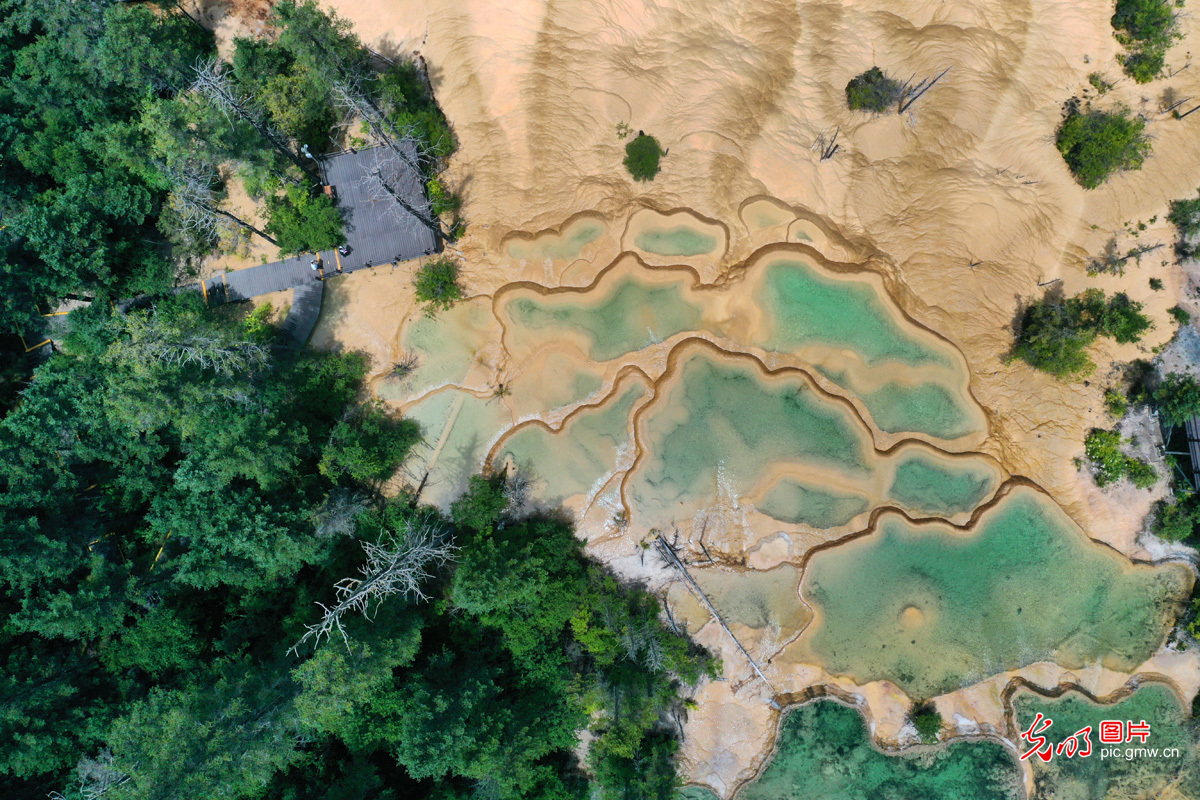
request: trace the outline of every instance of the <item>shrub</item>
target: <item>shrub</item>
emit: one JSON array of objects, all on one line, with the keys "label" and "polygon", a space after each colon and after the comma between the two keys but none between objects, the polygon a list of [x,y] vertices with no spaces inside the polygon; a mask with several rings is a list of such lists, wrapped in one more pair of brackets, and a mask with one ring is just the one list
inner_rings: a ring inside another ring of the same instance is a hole
[{"label": "shrub", "polygon": [[1157,481],[1157,474],[1153,467],[1146,462],[1125,455],[1120,448],[1127,441],[1116,431],[1093,429],[1085,439],[1085,456],[1091,467],[1092,473],[1098,486],[1103,487],[1119,480],[1123,477],[1129,477],[1137,488],[1148,489]]},{"label": "shrub", "polygon": [[1118,419],[1123,418],[1128,411],[1128,401],[1124,394],[1114,389],[1108,389],[1104,395],[1104,401],[1106,409],[1110,415]]},{"label": "shrub", "polygon": [[1186,325],[1190,323],[1191,317],[1189,312],[1178,305],[1168,308],[1168,312],[1175,321],[1181,325]]},{"label": "shrub", "polygon": [[1150,150],[1149,141],[1144,132],[1145,121],[1132,117],[1124,109],[1113,112],[1091,111],[1081,112],[1073,109],[1062,122],[1056,135],[1056,145],[1077,181],[1084,188],[1093,189],[1099,186],[1115,171],[1140,168]]},{"label": "shrub", "polygon": [[415,293],[417,300],[426,303],[430,310],[445,310],[466,296],[458,282],[459,274],[459,266],[448,258],[443,257],[423,264],[418,270],[415,279]]},{"label": "shrub", "polygon": [[456,213],[461,207],[461,197],[449,190],[438,178],[430,178],[425,185],[433,213],[438,216],[448,213]]},{"label": "shrub", "polygon": [[1101,94],[1105,93],[1112,88],[1113,84],[1106,80],[1100,72],[1094,72],[1089,74],[1088,79],[1090,84]]},{"label": "shrub", "polygon": [[909,720],[915,725],[923,743],[935,743],[944,723],[941,715],[932,702],[927,702],[916,704],[910,713]]},{"label": "shrub", "polygon": [[1169,373],[1152,392],[1152,400],[1165,424],[1172,427],[1184,424],[1188,419],[1200,415],[1200,383],[1191,374]]},{"label": "shrub", "polygon": [[638,136],[626,145],[626,156],[623,163],[635,180],[640,181],[652,181],[659,171],[659,162],[663,152],[657,140],[652,136],[639,132]]},{"label": "shrub", "polygon": [[315,193],[306,187],[292,185],[287,187],[284,194],[269,196],[266,201],[268,220],[265,230],[277,239],[279,248],[286,253],[316,252],[332,248],[345,242],[342,218],[332,199],[327,195]]},{"label": "shrub", "polygon": [[1095,367],[1085,350],[1101,335],[1126,343],[1135,341],[1152,326],[1150,320],[1140,313],[1141,305],[1129,299],[1127,295],[1120,292],[1107,301],[1102,290],[1090,289],[1073,298],[1050,295],[1026,309],[1012,354],[1039,369],[1062,379],[1075,379],[1087,376]]},{"label": "shrub", "polygon": [[1147,462],[1134,458],[1126,458],[1126,473],[1135,487],[1139,489],[1149,489],[1158,481],[1158,475],[1155,469]]},{"label": "shrub", "polygon": [[274,337],[275,329],[270,320],[273,309],[271,302],[264,302],[253,309],[247,316],[244,322],[246,333],[251,340],[261,343],[267,343]]},{"label": "shrub", "polygon": [[1189,539],[1193,536],[1196,525],[1200,523],[1200,503],[1197,495],[1189,494],[1170,501],[1160,501],[1156,506],[1152,530],[1158,537],[1171,542],[1181,542]]},{"label": "shrub", "polygon": [[1149,278],[1149,284],[1150,288],[1155,291],[1161,291],[1164,287],[1162,280],[1158,278]]},{"label": "shrub", "polygon": [[876,66],[856,76],[846,86],[847,105],[852,109],[879,113],[887,111],[891,105],[898,103],[903,87],[900,82],[887,76],[880,68]]},{"label": "shrub", "polygon": [[1169,206],[1168,220],[1175,226],[1180,237],[1186,238],[1200,233],[1200,197],[1181,200],[1172,201]]}]

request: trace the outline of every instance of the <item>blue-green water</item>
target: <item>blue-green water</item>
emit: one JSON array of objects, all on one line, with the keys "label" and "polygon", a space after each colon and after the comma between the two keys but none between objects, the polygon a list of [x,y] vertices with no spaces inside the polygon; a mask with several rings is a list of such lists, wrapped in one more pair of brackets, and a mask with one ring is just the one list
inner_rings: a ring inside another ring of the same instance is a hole
[{"label": "blue-green water", "polygon": [[870,745],[864,719],[857,710],[823,699],[789,711],[781,726],[777,749],[759,779],[743,788],[739,800],[1018,800],[1021,796],[1021,777],[1014,758],[998,743],[986,741],[960,742],[947,745],[932,752],[910,755],[885,755]]},{"label": "blue-green water", "polygon": [[[1053,722],[1041,735],[1055,745],[1088,726],[1092,728],[1090,738],[1093,750],[1091,756],[1067,758],[1060,754],[1052,756],[1049,763],[1031,756],[1036,779],[1046,798],[1085,798],[1089,800],[1114,800],[1130,798],[1200,798],[1200,761],[1197,731],[1172,691],[1161,684],[1146,684],[1126,699],[1111,705],[1098,705],[1075,693],[1069,693],[1058,699],[1045,699],[1025,690],[1018,694],[1014,703],[1019,732],[1027,730],[1039,711]],[[1099,743],[1099,723],[1103,720],[1148,722],[1151,734],[1144,744],[1138,741],[1117,745]],[[1153,756],[1131,752],[1127,748],[1157,748],[1158,755]],[[1120,754],[1104,758],[1101,748],[1117,748]],[[1032,747],[1028,742],[1020,741],[1023,751]],[[1164,755],[1165,750],[1177,750],[1178,754]]]},{"label": "blue-green water", "polygon": [[758,505],[758,510],[774,519],[793,524],[805,524],[817,529],[826,529],[846,525],[856,516],[868,510],[871,504],[867,497],[856,493],[842,492],[808,485],[791,478],[783,478],[772,487]]},{"label": "blue-green water", "polygon": [[681,284],[651,285],[627,277],[623,279],[601,300],[582,300],[578,294],[558,294],[542,298],[520,297],[507,303],[507,310],[514,324],[540,333],[551,339],[567,331],[584,335],[589,343],[585,356],[594,361],[607,361],[662,341],[684,331],[698,330],[701,326],[702,308],[682,297]]},{"label": "blue-green water", "polygon": [[810,657],[833,673],[852,675],[858,683],[886,679],[897,683],[909,696],[928,698],[1040,660],[1051,660],[1073,668],[1098,661],[1112,668],[1128,672],[1160,647],[1180,602],[1190,589],[1190,573],[1178,565],[1131,567],[1123,557],[1086,539],[1051,500],[1033,490],[1017,489],[986,514],[971,533],[954,532],[938,525],[915,525],[893,515],[884,518],[875,533],[818,553],[808,563],[802,593],[824,616],[802,636]]},{"label": "blue-green water", "polygon": [[716,249],[717,241],[715,237],[689,226],[680,225],[670,228],[653,228],[642,231],[635,236],[634,242],[640,250],[665,256],[692,256],[712,253]]},{"label": "blue-green water", "polygon": [[869,366],[888,361],[898,361],[913,366],[935,365],[950,366],[949,359],[900,327],[894,319],[894,313],[885,307],[877,292],[870,285],[826,276],[802,261],[776,261],[768,266],[759,298],[773,327],[767,346],[773,350],[787,351],[813,344],[851,349]]},{"label": "blue-green water", "polygon": [[999,476],[983,462],[957,459],[934,458],[916,451],[906,456],[897,466],[888,494],[890,501],[910,511],[929,516],[948,516],[973,510],[996,490]]}]

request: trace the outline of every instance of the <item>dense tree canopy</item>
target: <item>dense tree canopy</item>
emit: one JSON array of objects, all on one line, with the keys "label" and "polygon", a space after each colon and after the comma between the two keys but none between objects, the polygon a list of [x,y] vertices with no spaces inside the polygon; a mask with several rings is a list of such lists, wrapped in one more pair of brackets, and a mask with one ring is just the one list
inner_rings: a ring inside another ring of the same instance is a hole
[{"label": "dense tree canopy", "polygon": [[[673,739],[663,721],[679,711],[678,687],[712,669],[710,658],[660,624],[658,600],[640,589],[625,587],[586,556],[570,525],[557,516],[519,516],[510,510],[505,477],[477,478],[447,519],[404,495],[385,501],[376,492],[420,438],[416,425],[358,400],[366,362],[354,354],[284,353],[264,343],[262,316],[209,312],[197,295],[185,294],[126,314],[97,303],[76,314],[62,354],[50,358],[0,425],[0,650],[3,654],[0,775],[21,794],[44,797],[53,789],[72,799],[110,780],[110,798],[313,797],[314,786],[343,785],[355,797],[445,798],[482,783],[500,798],[670,797],[676,785]],[[342,617],[329,638],[304,634],[347,597],[342,587],[414,558],[416,529],[441,531],[443,557],[412,573],[418,591],[381,591]],[[586,771],[573,754],[585,727],[595,735]],[[363,558],[381,547],[395,559]]]}]

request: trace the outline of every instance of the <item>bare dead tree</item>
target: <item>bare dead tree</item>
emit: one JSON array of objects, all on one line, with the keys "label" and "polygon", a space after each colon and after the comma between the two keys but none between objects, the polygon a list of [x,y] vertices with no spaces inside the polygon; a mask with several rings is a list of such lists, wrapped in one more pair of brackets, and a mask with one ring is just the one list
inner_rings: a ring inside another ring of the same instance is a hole
[{"label": "bare dead tree", "polygon": [[262,366],[268,359],[268,350],[261,345],[227,336],[205,335],[160,322],[157,317],[129,316],[127,328],[130,337],[114,343],[111,352],[119,357],[123,356],[140,363],[154,362],[181,366],[192,365],[211,370],[225,377]]},{"label": "bare dead tree", "polygon": [[360,180],[370,200],[388,203],[399,224],[417,223],[431,230],[438,242],[444,242],[446,238],[439,221],[430,211],[419,192],[413,194],[421,199],[415,204],[408,199],[402,189],[405,181],[418,181],[421,173],[413,171],[409,163],[397,156],[392,149],[377,149],[375,167]]},{"label": "bare dead tree", "polygon": [[418,356],[415,352],[411,352],[404,355],[401,360],[393,364],[392,372],[392,376],[401,380],[412,374],[418,368],[420,361]]},{"label": "bare dead tree", "polygon": [[943,76],[949,72],[949,66],[935,77],[931,79],[927,78],[923,79],[916,85],[911,84],[911,79],[904,84],[899,97],[899,113],[903,113],[915,103],[921,96],[935,85]]},{"label": "bare dead tree", "polygon": [[840,125],[835,131],[832,137],[826,143],[823,132],[818,138],[818,143],[821,150],[820,162],[824,162],[832,158],[841,147],[835,143],[840,132]]},{"label": "bare dead tree", "polygon": [[1125,266],[1129,260],[1140,260],[1141,256],[1162,248],[1166,245],[1162,243],[1135,247],[1123,254],[1118,251],[1116,238],[1108,240],[1101,255],[1089,260],[1087,267],[1087,274],[1094,275],[1103,273],[1114,274],[1124,274]]},{"label": "bare dead tree", "polygon": [[370,621],[381,603],[387,598],[396,595],[421,601],[428,599],[421,586],[432,576],[431,568],[442,566],[453,560],[457,549],[445,528],[438,524],[427,521],[408,522],[399,536],[385,531],[379,543],[361,542],[367,558],[359,570],[362,578],[345,578],[334,585],[337,602],[331,607],[317,603],[324,613],[316,624],[306,626],[306,632],[289,652],[296,654],[301,646],[312,639],[315,647],[336,632],[349,649],[349,639],[342,620],[349,613],[358,612]]},{"label": "bare dead tree", "polygon": [[414,173],[420,175],[427,171],[437,171],[438,160],[435,154],[428,151],[424,141],[413,126],[404,127],[395,125],[375,102],[368,91],[362,90],[362,76],[357,72],[348,73],[333,83],[335,103],[348,115],[362,119],[379,142],[389,149]]},{"label": "bare dead tree", "polygon": [[339,487],[334,489],[322,504],[310,514],[317,537],[325,538],[354,533],[356,517],[367,508],[367,498],[360,493]]},{"label": "bare dead tree", "polygon": [[195,79],[191,87],[194,92],[204,97],[230,119],[234,117],[249,125],[275,149],[287,158],[299,169],[315,181],[321,184],[321,178],[308,166],[303,157],[288,145],[284,136],[273,128],[254,104],[252,95],[246,94],[233,85],[217,58],[202,60],[195,68]]},{"label": "bare dead tree", "polygon": [[[95,758],[83,757],[76,766],[76,773],[78,781],[78,796],[86,800],[101,800],[112,790],[130,781],[130,776],[115,767],[111,750],[105,749]],[[62,793],[56,791],[48,793],[50,800],[67,800]]]},{"label": "bare dead tree", "polygon": [[275,239],[248,222],[219,207],[220,199],[217,192],[212,188],[216,181],[216,170],[190,165],[182,169],[163,169],[175,185],[168,199],[168,204],[176,213],[183,228],[205,236],[218,236],[221,232],[230,230],[230,224],[246,229],[274,245],[279,246]]}]

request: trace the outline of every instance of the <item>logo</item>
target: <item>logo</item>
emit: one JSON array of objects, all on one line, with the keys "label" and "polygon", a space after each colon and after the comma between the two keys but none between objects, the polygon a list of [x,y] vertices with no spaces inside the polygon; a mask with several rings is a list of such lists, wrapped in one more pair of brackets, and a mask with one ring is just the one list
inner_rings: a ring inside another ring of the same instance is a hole
[{"label": "logo", "polygon": [[[1056,755],[1067,758],[1086,758],[1093,755],[1092,726],[1086,726],[1056,743],[1051,743],[1048,732],[1053,725],[1052,720],[1039,712],[1028,729],[1021,733],[1020,738],[1030,745],[1029,749],[1020,754],[1020,760],[1024,761],[1034,756],[1047,763]],[[1122,758],[1129,760],[1139,757],[1179,757],[1178,748],[1116,747],[1111,746],[1134,743],[1146,744],[1151,732],[1150,724],[1143,720],[1139,721],[1103,720],[1098,725],[1098,744],[1109,746],[1098,748],[1100,758]]]}]

